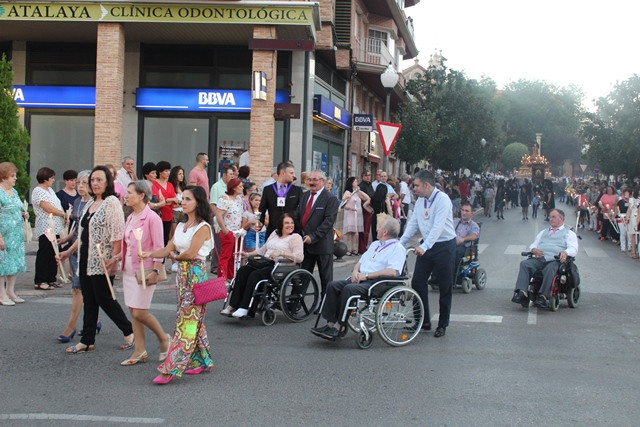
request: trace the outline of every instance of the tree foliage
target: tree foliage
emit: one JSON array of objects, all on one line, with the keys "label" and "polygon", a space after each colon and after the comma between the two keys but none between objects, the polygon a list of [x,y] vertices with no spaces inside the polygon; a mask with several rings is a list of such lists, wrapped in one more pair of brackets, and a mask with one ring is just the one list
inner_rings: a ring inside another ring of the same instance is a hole
[{"label": "tree foliage", "polygon": [[535,81],[522,80],[509,84],[504,91],[504,99],[507,110],[503,123],[506,144],[518,141],[523,142],[528,146],[532,146],[535,141],[535,133],[543,133],[541,154],[545,156],[554,167],[562,166],[564,160],[568,159],[575,163],[580,159],[580,152],[582,145],[578,137],[580,126],[585,114],[582,104],[583,94],[581,90],[575,87],[557,87],[543,81]]},{"label": "tree foliage", "polygon": [[29,188],[29,176],[27,173],[26,166],[28,159],[28,153],[27,148],[30,142],[30,138],[25,128],[19,123],[18,112],[18,107],[13,98],[11,90],[12,89],[13,73],[11,69],[11,62],[6,60],[4,53],[0,59],[0,162],[12,162],[18,169],[18,179],[16,183],[16,189],[20,195],[26,195]]},{"label": "tree foliage", "polygon": [[[475,170],[480,170],[494,158],[497,153],[498,126],[494,119],[492,99],[495,95],[495,83],[488,81],[478,82],[465,77],[464,73],[447,69],[444,65],[441,69],[429,68],[423,77],[408,81],[406,89],[411,99],[403,104],[401,111],[401,119],[403,129],[395,146],[395,154],[402,160],[414,163],[420,160],[428,160],[444,170],[455,170],[465,167]],[[494,141],[483,148],[480,140]]]},{"label": "tree foliage", "polygon": [[515,142],[510,144],[505,147],[502,153],[502,161],[506,167],[510,170],[519,166],[520,166],[522,157],[530,152],[527,146],[519,142]]},{"label": "tree foliage", "polygon": [[591,164],[599,163],[602,172],[608,174],[625,174],[630,177],[640,176],[640,128],[640,78],[637,74],[628,79],[615,85],[614,89],[608,96],[600,98],[597,102],[597,112],[588,114],[582,127],[582,135],[589,148],[587,154],[588,159]]}]

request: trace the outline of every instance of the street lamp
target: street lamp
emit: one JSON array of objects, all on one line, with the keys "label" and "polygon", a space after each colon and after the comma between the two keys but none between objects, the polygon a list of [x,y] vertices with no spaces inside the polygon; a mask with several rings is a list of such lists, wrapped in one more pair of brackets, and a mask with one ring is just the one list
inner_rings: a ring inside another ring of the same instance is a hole
[{"label": "street lamp", "polygon": [[482,138],[480,141],[481,147],[484,148],[486,146],[487,142],[485,138]]},{"label": "street lamp", "polygon": [[[381,74],[380,78],[382,85],[385,89],[386,93],[386,101],[384,121],[388,123],[390,120],[390,96],[393,89],[396,85],[398,83],[399,77],[398,75],[392,66],[391,61],[386,70]],[[387,173],[388,160],[387,155],[383,155],[383,170]]]}]

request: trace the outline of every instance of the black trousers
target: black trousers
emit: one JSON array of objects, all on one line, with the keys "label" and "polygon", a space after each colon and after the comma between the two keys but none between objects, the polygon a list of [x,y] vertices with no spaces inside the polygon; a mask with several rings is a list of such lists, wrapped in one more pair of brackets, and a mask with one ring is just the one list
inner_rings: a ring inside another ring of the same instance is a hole
[{"label": "black trousers", "polygon": [[341,320],[344,309],[349,298],[354,295],[366,295],[369,288],[375,281],[372,280],[358,283],[351,283],[351,279],[343,280],[333,281],[328,284],[326,294],[322,308],[321,316],[329,322],[335,323]]},{"label": "black trousers", "polygon": [[210,267],[210,272],[216,274],[217,274],[218,260],[218,254],[220,251],[221,244],[220,241],[220,232],[213,232],[214,242],[214,248],[211,252],[210,258],[211,262]]},{"label": "black trousers", "polygon": [[163,226],[163,231],[164,245],[166,246],[169,240],[170,233],[171,229],[172,221],[164,221],[162,222]]},{"label": "black trousers", "polygon": [[229,306],[236,308],[240,308],[249,309],[249,305],[255,286],[258,282],[269,278],[272,270],[273,266],[265,267],[261,269],[256,269],[247,264],[248,265],[243,266],[237,271],[232,292],[229,301]]},{"label": "black trousers", "polygon": [[323,296],[325,294],[329,282],[333,281],[333,254],[310,254],[305,246],[304,251],[304,258],[300,267],[312,273],[317,262],[321,282],[322,294]]},{"label": "black trousers", "polygon": [[[123,336],[127,336],[133,333],[131,322],[127,318],[122,308],[117,300],[113,300],[108,285],[105,275],[88,276],[82,273],[80,275],[81,289],[83,297],[84,307],[82,344],[89,345],[95,344],[95,339],[96,325],[98,318],[99,309],[101,308],[123,333]],[[114,277],[110,277],[113,284]]]},{"label": "black trousers", "polygon": [[430,322],[430,315],[428,297],[428,283],[429,276],[433,273],[439,287],[439,318],[438,327],[446,327],[449,325],[452,297],[452,291],[455,259],[456,255],[456,238],[449,241],[436,243],[427,251],[421,256],[416,257],[416,262],[412,282],[412,288],[417,291],[422,300],[425,312],[424,323]]},{"label": "black trousers", "polygon": [[36,256],[35,269],[34,284],[45,283],[51,283],[56,282],[57,268],[57,262],[55,258],[55,253],[51,244],[51,243],[44,233],[38,239],[39,244]]}]

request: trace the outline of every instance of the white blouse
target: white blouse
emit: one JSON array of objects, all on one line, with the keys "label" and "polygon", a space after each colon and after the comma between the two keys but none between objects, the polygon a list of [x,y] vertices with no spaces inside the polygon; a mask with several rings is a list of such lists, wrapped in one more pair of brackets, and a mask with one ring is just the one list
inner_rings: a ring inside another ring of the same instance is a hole
[{"label": "white blouse", "polygon": [[193,237],[200,228],[205,226],[209,228],[210,234],[209,239],[204,242],[197,252],[196,259],[206,260],[206,258],[214,247],[214,243],[211,232],[211,227],[207,222],[203,221],[195,227],[189,227],[185,233],[184,230],[185,223],[180,223],[177,225],[173,239],[174,244],[178,253],[182,253],[190,248]]},{"label": "white blouse", "polygon": [[[40,202],[44,201],[49,203],[56,208],[63,211],[60,200],[56,195],[55,192],[51,187],[47,190],[45,190],[39,186],[36,186],[32,191],[31,196],[31,200],[36,217],[35,226],[35,238],[43,235],[50,226],[49,219],[49,214],[40,206]],[[64,226],[64,222],[62,217],[54,215],[52,218],[54,223],[54,230],[55,234],[59,234],[62,230]]]},{"label": "white blouse", "polygon": [[[89,232],[89,247],[87,267],[87,275],[100,275],[104,274],[95,244],[100,244],[101,251],[106,261],[112,257],[113,245],[113,241],[121,241],[124,231],[125,221],[122,206],[119,200],[116,196],[109,196],[101,204],[91,218],[89,223],[90,227]],[[85,207],[81,215],[83,217],[95,200],[91,199]],[[78,237],[82,235],[82,229],[81,220],[78,225]],[[82,245],[80,237],[79,238],[79,245]],[[78,254],[82,253],[79,247]]]}]

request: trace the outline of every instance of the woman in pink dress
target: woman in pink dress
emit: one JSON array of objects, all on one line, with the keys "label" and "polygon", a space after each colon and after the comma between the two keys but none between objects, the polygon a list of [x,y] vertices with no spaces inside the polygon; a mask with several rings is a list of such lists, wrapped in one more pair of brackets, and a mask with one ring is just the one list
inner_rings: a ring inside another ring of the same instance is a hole
[{"label": "woman in pink dress", "polygon": [[344,205],[343,209],[344,213],[343,222],[343,237],[342,239],[347,246],[347,255],[358,256],[358,245],[359,237],[358,233],[363,232],[363,227],[362,204],[370,199],[368,195],[359,189],[358,185],[358,181],[356,177],[351,177],[346,180],[345,188],[346,190],[342,198]]},{"label": "woman in pink dress", "polygon": [[127,218],[122,243],[122,250],[118,257],[122,261],[124,298],[125,305],[129,307],[135,339],[134,344],[134,351],[131,357],[121,362],[121,366],[130,366],[147,360],[148,354],[145,348],[145,326],[149,328],[157,337],[160,343],[160,351],[159,360],[163,361],[166,357],[170,340],[170,336],[165,333],[157,319],[149,311],[156,284],[158,280],[158,269],[163,268],[162,258],[148,259],[144,261],[146,289],[142,285],[141,269],[135,230],[139,228],[142,232],[141,244],[143,252],[151,252],[164,248],[162,219],[147,206],[151,196],[151,189],[147,181],[134,181],[128,185],[125,198],[127,206],[133,209],[132,214]]}]

